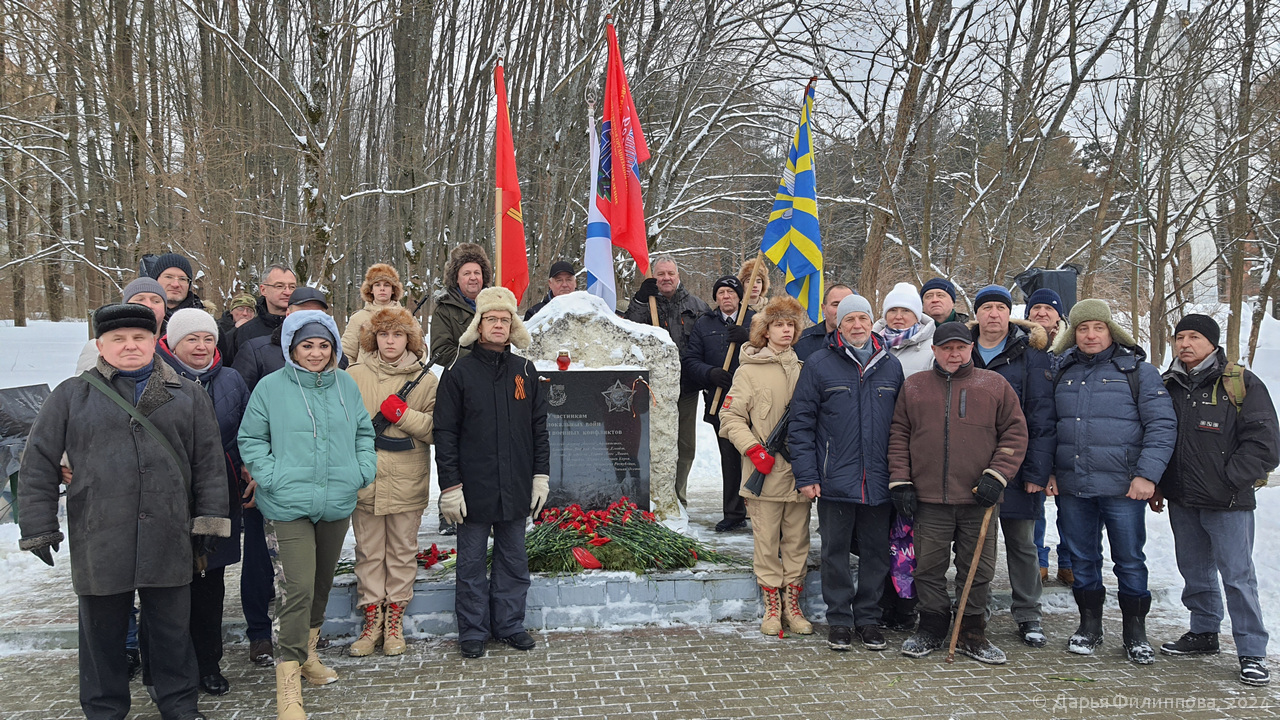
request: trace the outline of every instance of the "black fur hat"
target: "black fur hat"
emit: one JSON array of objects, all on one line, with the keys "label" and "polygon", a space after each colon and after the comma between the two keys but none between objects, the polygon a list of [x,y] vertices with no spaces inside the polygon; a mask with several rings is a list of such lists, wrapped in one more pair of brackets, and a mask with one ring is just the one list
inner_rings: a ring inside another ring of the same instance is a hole
[{"label": "black fur hat", "polygon": [[143,305],[130,303],[107,304],[96,310],[93,316],[95,332],[95,337],[100,338],[106,333],[114,330],[128,328],[137,328],[146,330],[154,334],[157,330],[156,316],[153,310]]}]

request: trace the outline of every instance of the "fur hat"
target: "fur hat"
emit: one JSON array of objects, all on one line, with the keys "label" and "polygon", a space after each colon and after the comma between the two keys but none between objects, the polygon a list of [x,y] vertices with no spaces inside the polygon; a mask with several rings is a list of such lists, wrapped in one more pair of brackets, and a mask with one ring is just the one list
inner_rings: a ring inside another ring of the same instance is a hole
[{"label": "fur hat", "polygon": [[1059,333],[1055,339],[1051,351],[1056,357],[1075,345],[1075,331],[1080,324],[1090,321],[1099,321],[1105,323],[1110,330],[1113,342],[1129,347],[1136,347],[1137,344],[1131,334],[1113,320],[1110,308],[1105,300],[1097,299],[1086,299],[1078,302],[1071,308],[1067,330]]},{"label": "fur hat", "polygon": [[[404,290],[398,271],[390,265],[382,263],[378,263],[368,267],[360,292],[367,303],[374,303],[372,291],[373,284],[380,281],[389,283],[393,286],[391,301],[396,302],[403,298]],[[456,278],[456,271],[453,276]]]},{"label": "fur hat", "polygon": [[526,349],[531,342],[531,337],[517,312],[517,300],[509,289],[500,286],[484,288],[476,297],[476,310],[468,327],[459,340],[459,345],[465,347],[473,344],[479,340],[479,323],[484,313],[495,310],[505,310],[511,313],[512,321],[509,343],[520,349]]},{"label": "fur hat", "polygon": [[[752,258],[745,261],[741,266],[737,276],[748,295],[749,300],[750,287],[748,287],[751,275],[755,268],[757,260],[756,258]],[[769,293],[771,285],[769,269],[767,263],[757,277],[763,279],[763,285],[761,297],[767,297]]]},{"label": "fur hat", "polygon": [[488,288],[493,280],[493,272],[491,264],[486,252],[480,245],[473,243],[461,243],[451,250],[445,273],[445,288],[454,289],[458,287],[457,275],[462,266],[470,262],[478,263],[482,272],[483,285]]},{"label": "fur hat", "polygon": [[918,323],[924,317],[921,298],[920,294],[912,284],[905,282],[901,282],[896,284],[886,296],[882,305],[882,315],[886,315],[892,308],[901,308],[909,310],[915,315]]},{"label": "fur hat", "polygon": [[406,309],[398,307],[389,307],[377,311],[360,329],[360,347],[364,353],[377,353],[377,336],[379,332],[399,330],[404,332],[407,339],[406,350],[422,358],[424,351],[422,326]]},{"label": "fur hat", "polygon": [[150,308],[138,304],[126,303],[105,305],[97,309],[93,315],[95,337],[100,338],[105,334],[113,330],[132,328],[142,329],[152,333],[157,331],[156,315]]},{"label": "fur hat", "polygon": [[749,343],[753,346],[763,349],[767,344],[768,327],[773,323],[782,320],[791,320],[794,324],[796,331],[793,336],[792,344],[799,340],[801,333],[808,315],[798,301],[788,295],[781,295],[769,300],[768,304],[752,318]]},{"label": "fur hat", "polygon": [[211,333],[216,340],[220,337],[216,319],[206,311],[196,308],[185,308],[176,311],[169,319],[167,326],[167,337],[170,348],[174,347],[186,336],[195,332],[202,332]]}]

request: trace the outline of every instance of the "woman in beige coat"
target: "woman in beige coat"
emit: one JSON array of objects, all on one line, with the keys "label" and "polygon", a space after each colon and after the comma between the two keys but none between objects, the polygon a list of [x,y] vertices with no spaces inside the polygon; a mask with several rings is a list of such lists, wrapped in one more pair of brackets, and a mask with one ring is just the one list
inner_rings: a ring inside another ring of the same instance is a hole
[{"label": "woman in beige coat", "polygon": [[[429,501],[430,455],[437,381],[422,363],[424,350],[421,325],[404,308],[392,307],[375,312],[360,332],[361,361],[348,369],[351,376],[356,381],[369,416],[381,415],[392,422],[377,439],[377,470],[374,482],[359,492],[352,522],[355,539],[358,604],[365,618],[361,636],[348,648],[351,656],[368,656],[381,640],[384,655],[398,655],[405,651],[401,618],[412,596],[417,571],[418,533],[422,515]],[[397,396],[407,384],[419,381],[404,399]]]},{"label": "woman in beige coat", "polygon": [[[769,454],[763,446],[789,405],[802,365],[791,346],[800,335],[805,315],[800,303],[788,296],[773,298],[753,320],[749,344],[742,349],[740,365],[721,410],[721,436],[728,440],[750,461],[743,463],[743,495],[752,524],[754,539],[754,569],[766,603],[761,632],[767,635],[778,635],[784,622],[793,633],[812,634],[812,625],[803,615],[799,601],[807,568],[810,543],[810,502],[797,490],[789,461]],[[745,482],[756,469],[766,474],[759,496],[745,489]]]},{"label": "woman in beige coat", "polygon": [[353,365],[363,360],[361,337],[362,329],[378,311],[387,308],[400,308],[404,292],[403,284],[395,268],[386,264],[378,263],[369,267],[361,287],[361,295],[365,302],[364,307],[352,314],[347,323],[341,339],[343,354],[348,357],[349,364]]}]

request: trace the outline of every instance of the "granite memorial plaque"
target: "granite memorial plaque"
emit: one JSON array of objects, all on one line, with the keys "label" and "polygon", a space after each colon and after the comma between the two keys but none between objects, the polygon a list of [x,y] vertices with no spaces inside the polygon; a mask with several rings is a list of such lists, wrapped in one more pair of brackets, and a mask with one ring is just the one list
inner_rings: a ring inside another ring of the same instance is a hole
[{"label": "granite memorial plaque", "polygon": [[650,399],[647,369],[631,370],[574,370],[543,372],[549,382],[548,394],[549,412],[547,424],[550,440],[550,494],[547,507],[561,507],[576,503],[587,509],[603,509],[623,495],[647,510],[650,503]]}]

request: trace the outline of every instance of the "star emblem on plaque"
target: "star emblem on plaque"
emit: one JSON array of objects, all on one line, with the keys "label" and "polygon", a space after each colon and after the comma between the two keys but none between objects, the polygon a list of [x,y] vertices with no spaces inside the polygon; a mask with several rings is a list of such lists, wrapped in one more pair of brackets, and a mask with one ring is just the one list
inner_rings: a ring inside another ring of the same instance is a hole
[{"label": "star emblem on plaque", "polygon": [[615,383],[602,393],[605,399],[607,407],[607,411],[611,413],[632,412],[632,399],[635,393],[634,390],[622,384],[620,380],[615,380]]},{"label": "star emblem on plaque", "polygon": [[554,384],[550,386],[548,397],[549,405],[553,407],[559,407],[564,405],[567,399],[566,390],[564,385],[556,385]]}]

